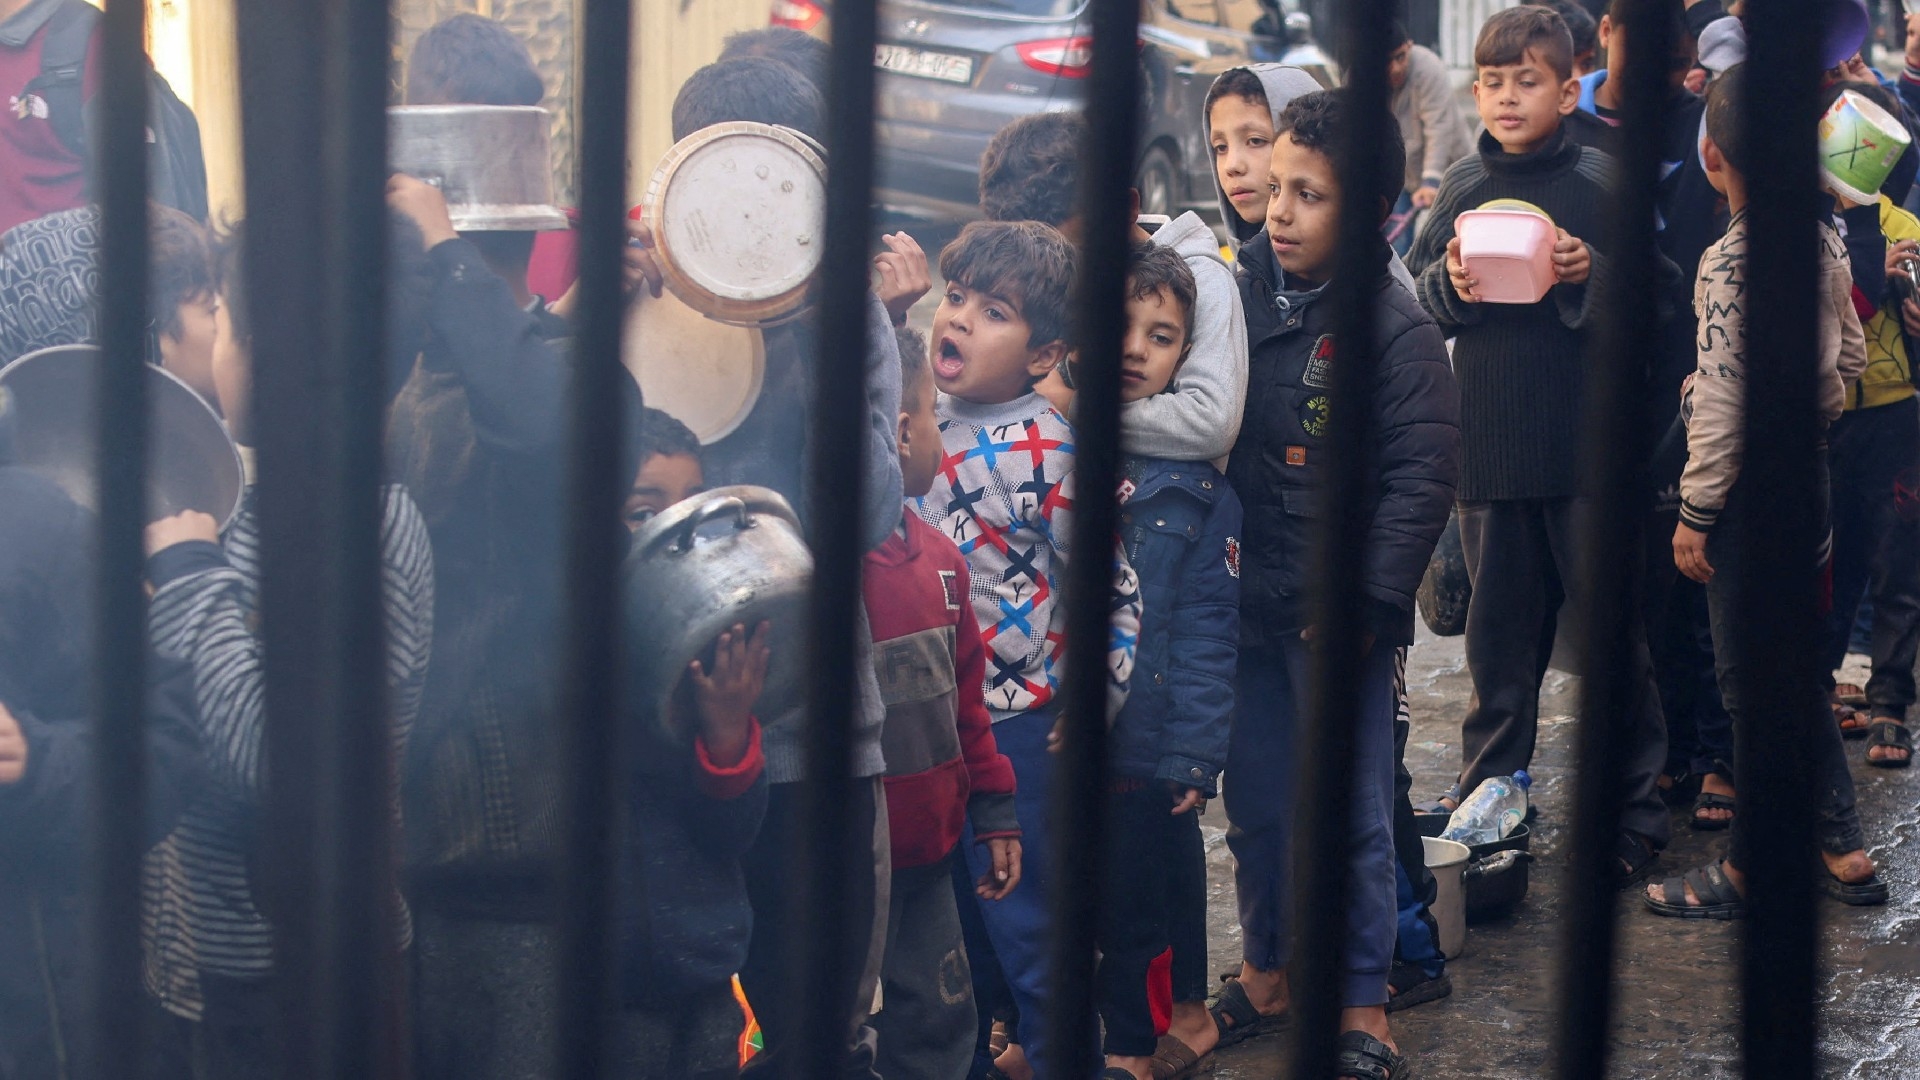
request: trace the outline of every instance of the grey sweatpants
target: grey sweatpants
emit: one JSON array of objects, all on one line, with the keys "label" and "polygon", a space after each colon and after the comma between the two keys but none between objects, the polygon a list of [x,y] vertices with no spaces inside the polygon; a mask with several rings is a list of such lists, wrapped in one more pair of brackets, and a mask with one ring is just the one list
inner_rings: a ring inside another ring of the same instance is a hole
[{"label": "grey sweatpants", "polygon": [[891,882],[890,913],[882,975],[882,1009],[870,1022],[878,1035],[877,1073],[888,1080],[964,1080],[972,1064],[977,1022],[968,960],[964,945],[952,879],[952,853],[930,866],[894,869]]}]

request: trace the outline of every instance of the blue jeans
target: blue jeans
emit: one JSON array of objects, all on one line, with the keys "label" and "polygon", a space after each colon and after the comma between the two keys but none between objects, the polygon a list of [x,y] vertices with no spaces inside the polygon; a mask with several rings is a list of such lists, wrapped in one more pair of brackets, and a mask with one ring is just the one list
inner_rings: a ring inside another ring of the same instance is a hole
[{"label": "blue jeans", "polygon": [[[1294,833],[1298,768],[1307,767],[1298,753],[1308,708],[1310,649],[1296,638],[1275,649],[1244,650],[1240,656],[1238,696],[1223,785],[1243,939],[1243,959],[1261,971],[1286,967],[1292,948]],[[1397,697],[1395,649],[1377,646],[1365,659],[1360,672],[1359,707],[1354,734],[1354,773],[1348,824],[1344,836],[1317,838],[1317,842],[1342,844],[1348,854],[1349,890],[1341,1006],[1364,1007],[1385,1004],[1398,924],[1396,861],[1392,828]]]}]

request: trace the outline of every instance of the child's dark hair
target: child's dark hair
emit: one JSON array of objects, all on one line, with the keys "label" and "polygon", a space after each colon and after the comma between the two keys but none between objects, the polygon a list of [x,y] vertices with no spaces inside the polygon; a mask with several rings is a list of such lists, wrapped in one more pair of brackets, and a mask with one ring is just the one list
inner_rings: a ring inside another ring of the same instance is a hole
[{"label": "child's dark hair", "polygon": [[698,438],[682,421],[661,409],[646,407],[639,411],[637,430],[637,463],[635,472],[654,456],[689,456],[699,459],[702,446]]},{"label": "child's dark hair", "polygon": [[[427,339],[427,311],[437,276],[436,268],[424,251],[424,237],[413,220],[396,211],[389,211],[386,277],[386,340],[385,369],[387,401],[391,401],[409,379],[416,359]],[[227,315],[229,328],[236,341],[251,342],[253,323],[244,270],[244,222],[216,226],[213,236],[214,281]]]},{"label": "child's dark hair", "polygon": [[1748,169],[1743,113],[1745,71],[1744,63],[1731,66],[1710,84],[1708,93],[1705,120],[1707,136],[1715,145],[1726,162],[1734,171],[1744,175]]},{"label": "child's dark hair", "polygon": [[1058,227],[1076,215],[1075,197],[1079,171],[1079,156],[1084,150],[1087,128],[1085,117],[1077,111],[1047,111],[1024,116],[1000,128],[981,157],[979,186],[981,209],[987,219],[997,221],[1036,221]]},{"label": "child's dark hair", "polygon": [[1573,42],[1567,24],[1554,11],[1543,7],[1523,5],[1502,10],[1489,17],[1482,27],[1474,49],[1473,62],[1477,68],[1506,66],[1521,63],[1531,50],[1563,81],[1572,77]]},{"label": "child's dark hair", "polygon": [[773,59],[751,56],[715,62],[697,70],[681,87],[672,106],[672,133],[676,142],[704,128],[727,122],[754,122],[791,128],[817,140],[822,137],[824,106],[822,96],[807,77],[789,64]]},{"label": "child's dark hair", "polygon": [[[1287,134],[1297,144],[1334,159],[1341,141],[1349,131],[1347,91],[1342,89],[1314,92],[1294,98],[1281,113],[1276,123],[1276,139]],[[1404,184],[1405,149],[1397,122],[1390,112],[1380,118],[1385,128],[1378,133],[1380,189],[1376,193],[1390,207],[1398,198]]]},{"label": "child's dark hair", "polygon": [[1183,352],[1191,348],[1195,307],[1197,300],[1197,284],[1189,266],[1179,252],[1144,239],[1135,243],[1130,253],[1127,280],[1127,295],[1133,299],[1146,299],[1164,290],[1181,309],[1184,338]]},{"label": "child's dark hair", "polygon": [[[1598,25],[1593,13],[1575,0],[1525,0],[1529,5],[1547,8],[1559,15],[1568,28],[1572,44],[1572,56],[1576,58],[1597,52],[1598,46]],[[1679,2],[1671,4],[1676,20],[1681,16]],[[1610,16],[1616,29],[1623,21],[1617,16]]]},{"label": "child's dark hair", "polygon": [[998,296],[1017,304],[1030,329],[1029,346],[1034,348],[1069,339],[1067,307],[1075,279],[1076,261],[1073,246],[1052,226],[1032,221],[971,222],[942,252],[938,268],[944,280]]},{"label": "child's dark hair", "polygon": [[910,327],[898,327],[896,331],[896,343],[901,359],[901,398],[903,403],[917,400],[918,395],[931,375],[928,343],[920,333]]},{"label": "child's dark hair", "polygon": [[1387,39],[1388,52],[1390,52],[1411,41],[1411,36],[1404,23],[1398,19],[1390,21],[1388,28]]},{"label": "child's dark hair", "polygon": [[460,14],[440,22],[423,33],[415,43],[407,67],[405,95],[408,104],[465,104],[528,106],[541,104],[546,91],[525,44],[499,21],[475,14]]},{"label": "child's dark hair", "polygon": [[1203,115],[1210,124],[1212,108],[1217,101],[1225,97],[1236,96],[1265,107],[1269,106],[1264,85],[1257,74],[1248,68],[1232,68],[1223,73],[1213,84],[1204,100]]},{"label": "child's dark hair", "polygon": [[182,304],[213,294],[217,288],[210,240],[203,227],[183,212],[157,203],[149,203],[150,264],[149,285],[149,305],[153,328],[163,334],[178,336],[182,329],[179,309]]},{"label": "child's dark hair", "polygon": [[772,26],[737,32],[725,38],[718,61],[746,58],[768,58],[788,64],[808,79],[824,99],[828,92],[826,81],[831,49],[828,43],[807,33],[785,26]]}]

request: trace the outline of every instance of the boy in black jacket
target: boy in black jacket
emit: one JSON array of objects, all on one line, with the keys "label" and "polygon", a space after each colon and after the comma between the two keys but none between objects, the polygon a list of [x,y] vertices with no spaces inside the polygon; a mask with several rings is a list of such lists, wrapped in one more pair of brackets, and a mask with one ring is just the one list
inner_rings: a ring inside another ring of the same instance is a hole
[{"label": "boy in black jacket", "polygon": [[[1276,1024],[1287,1009],[1286,968],[1290,950],[1293,777],[1299,763],[1296,731],[1305,715],[1313,626],[1309,567],[1319,467],[1331,421],[1328,394],[1342,348],[1331,332],[1336,313],[1321,298],[1334,273],[1365,275],[1374,282],[1374,475],[1361,498],[1370,505],[1364,586],[1365,624],[1371,640],[1360,674],[1352,825],[1345,836],[1317,838],[1347,848],[1353,886],[1342,996],[1342,1075],[1406,1075],[1409,1062],[1393,1047],[1385,1013],[1396,932],[1396,875],[1390,804],[1394,796],[1397,647],[1411,643],[1413,598],[1449,512],[1459,451],[1458,397],[1440,333],[1387,268],[1392,257],[1384,239],[1362,257],[1337,264],[1339,206],[1343,198],[1377,199],[1382,221],[1402,188],[1400,162],[1389,160],[1378,192],[1340,192],[1331,153],[1345,122],[1342,94],[1320,92],[1296,98],[1280,117],[1269,170],[1267,230],[1241,248],[1239,277],[1250,338],[1250,385],[1243,430],[1229,465],[1229,480],[1246,505],[1238,701],[1226,763],[1228,777],[1259,777],[1257,784],[1227,783],[1225,793],[1244,941],[1243,966],[1214,1009],[1224,1045]],[[1401,144],[1396,130],[1384,139],[1395,157]]]},{"label": "boy in black jacket", "polygon": [[[1441,800],[1449,810],[1488,777],[1511,775],[1531,762],[1537,728],[1539,687],[1551,641],[1541,634],[1558,595],[1581,611],[1573,536],[1579,500],[1576,438],[1583,421],[1587,332],[1599,309],[1609,265],[1583,238],[1601,234],[1613,163],[1603,152],[1573,143],[1560,121],[1575,109],[1580,84],[1571,77],[1571,40],[1559,17],[1541,8],[1519,7],[1498,12],[1483,26],[1475,51],[1475,99],[1487,130],[1480,136],[1480,152],[1450,169],[1413,259],[1421,302],[1446,334],[1456,337],[1453,360],[1459,380],[1464,453],[1458,496],[1461,533],[1474,593],[1466,628],[1466,652],[1476,695],[1463,727],[1464,766],[1457,783]],[[1541,301],[1527,304],[1482,304],[1462,263],[1454,222],[1459,213],[1502,198],[1522,200],[1544,210],[1559,232],[1552,258],[1557,281]],[[1634,745],[1616,866],[1623,886],[1646,876],[1669,838],[1668,814],[1657,793],[1657,779],[1665,764],[1665,729],[1643,634],[1634,620],[1637,705],[1625,724]]]}]

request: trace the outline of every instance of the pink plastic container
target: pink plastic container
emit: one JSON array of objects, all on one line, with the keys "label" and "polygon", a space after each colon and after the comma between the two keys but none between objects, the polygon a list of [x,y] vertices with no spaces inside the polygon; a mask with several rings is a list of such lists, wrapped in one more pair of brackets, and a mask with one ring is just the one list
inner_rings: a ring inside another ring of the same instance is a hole
[{"label": "pink plastic container", "polygon": [[1479,209],[1459,213],[1455,225],[1461,246],[1461,261],[1475,284],[1480,301],[1492,303],[1529,304],[1540,301],[1556,281],[1551,256],[1557,233],[1552,222],[1541,214],[1517,209]]}]

